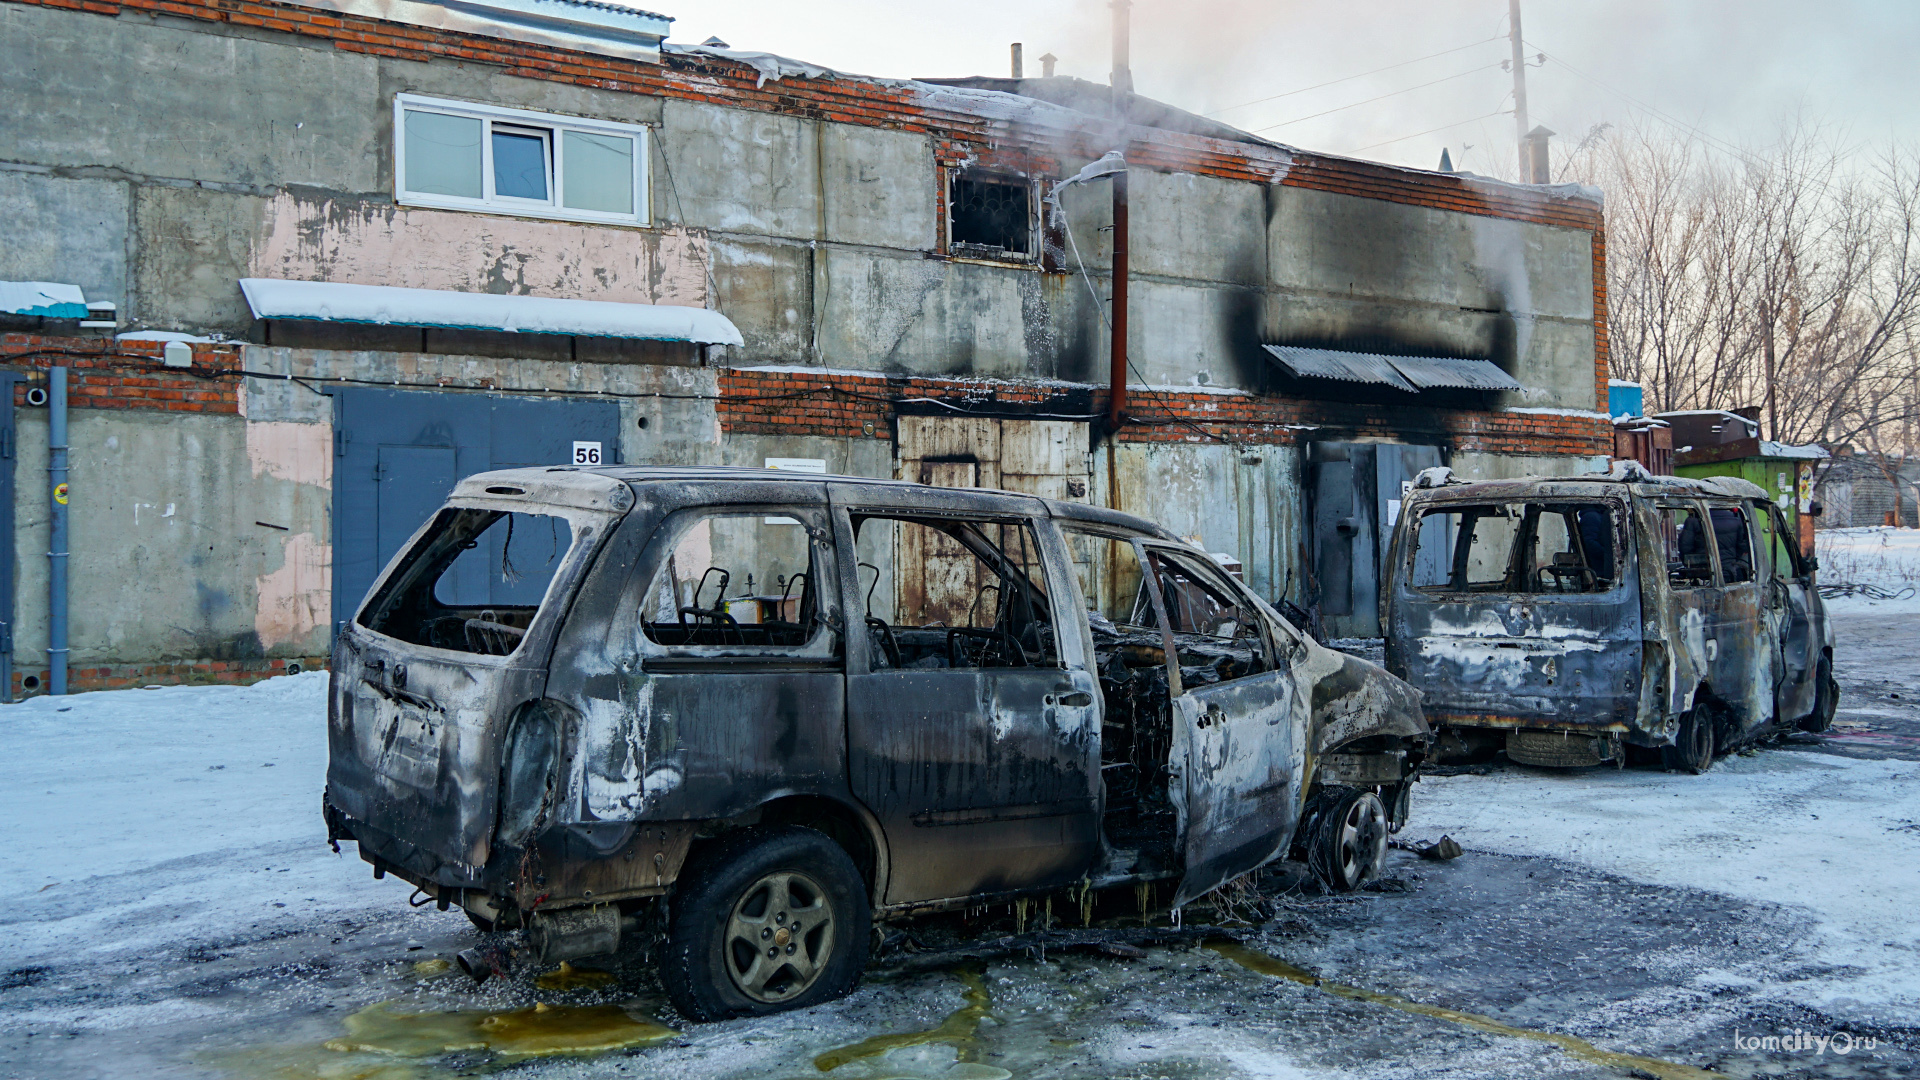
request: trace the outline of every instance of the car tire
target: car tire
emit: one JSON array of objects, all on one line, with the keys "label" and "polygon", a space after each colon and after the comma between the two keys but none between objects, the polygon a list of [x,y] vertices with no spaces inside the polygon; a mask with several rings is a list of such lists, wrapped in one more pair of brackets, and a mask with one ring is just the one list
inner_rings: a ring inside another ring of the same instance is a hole
[{"label": "car tire", "polygon": [[1333,892],[1352,892],[1383,872],[1388,842],[1388,815],[1378,795],[1365,789],[1333,788],[1323,792],[1315,800],[1304,823],[1307,866],[1324,887]]},{"label": "car tire", "polygon": [[743,829],[725,836],[690,859],[671,900],[666,935],[658,970],[666,994],[680,1013],[696,1023],[763,1015],[810,1006],[851,993],[864,971],[872,915],[864,882],[849,855],[822,832],[800,827]]},{"label": "car tire", "polygon": [[1816,696],[1814,710],[1810,715],[1800,720],[1797,725],[1800,730],[1812,733],[1821,733],[1830,729],[1836,713],[1840,689],[1833,675],[1830,659],[1823,657],[1817,668]]},{"label": "car tire", "polygon": [[1697,703],[1681,718],[1673,745],[1661,748],[1663,768],[1698,775],[1711,768],[1715,751],[1715,719],[1711,707],[1704,702]]}]

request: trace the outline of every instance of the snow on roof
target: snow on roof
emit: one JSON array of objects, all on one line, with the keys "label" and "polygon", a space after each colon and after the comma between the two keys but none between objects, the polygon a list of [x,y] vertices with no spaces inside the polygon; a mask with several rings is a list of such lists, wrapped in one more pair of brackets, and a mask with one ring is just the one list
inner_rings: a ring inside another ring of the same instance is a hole
[{"label": "snow on roof", "polygon": [[85,319],[89,316],[81,287],[70,284],[40,281],[0,281],[0,313],[63,319]]},{"label": "snow on roof", "polygon": [[737,328],[721,313],[701,308],[513,295],[500,295],[340,283],[248,278],[239,283],[256,318],[298,319],[383,325],[419,326],[740,345],[744,342]]},{"label": "snow on roof", "polygon": [[1824,460],[1831,455],[1823,448],[1816,445],[1797,446],[1762,440],[1760,455],[1764,457],[1793,459]]},{"label": "snow on roof", "polygon": [[628,6],[590,0],[336,0],[288,0],[302,6],[408,24],[658,63],[661,43],[670,29],[671,17]]}]

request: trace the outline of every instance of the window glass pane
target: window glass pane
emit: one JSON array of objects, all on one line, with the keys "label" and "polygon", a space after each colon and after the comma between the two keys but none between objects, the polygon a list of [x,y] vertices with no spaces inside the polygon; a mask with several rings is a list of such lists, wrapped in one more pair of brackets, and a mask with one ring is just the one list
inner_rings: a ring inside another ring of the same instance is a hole
[{"label": "window glass pane", "polygon": [[759,651],[830,653],[831,634],[822,615],[822,594],[814,588],[832,589],[831,579],[818,577],[819,567],[830,564],[827,553],[804,528],[774,523],[763,513],[689,517],[679,522],[674,547],[649,588],[644,601],[643,628],[647,638],[667,646],[749,648]]},{"label": "window glass pane", "polygon": [[476,118],[407,110],[404,114],[405,187],[412,192],[449,195],[477,199],[482,197],[481,121]]},{"label": "window glass pane", "polygon": [[539,200],[548,200],[547,140],[543,135],[529,131],[496,127],[492,134],[495,194],[505,197]]},{"label": "window glass pane", "polygon": [[1728,584],[1753,581],[1753,564],[1750,535],[1745,515],[1742,510],[1731,508],[1711,508],[1710,513],[1713,524],[1724,580]]},{"label": "window glass pane", "polygon": [[630,138],[567,130],[561,133],[563,144],[563,205],[575,209],[625,214],[634,213],[633,153],[634,141]]}]

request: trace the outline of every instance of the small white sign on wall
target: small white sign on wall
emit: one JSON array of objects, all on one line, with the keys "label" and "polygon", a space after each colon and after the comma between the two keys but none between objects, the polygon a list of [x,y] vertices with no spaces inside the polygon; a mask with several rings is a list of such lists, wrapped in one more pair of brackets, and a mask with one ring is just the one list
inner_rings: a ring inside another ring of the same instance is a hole
[{"label": "small white sign on wall", "polygon": [[573,441],[572,446],[571,464],[577,466],[597,466],[603,464],[603,444],[599,441]]},{"label": "small white sign on wall", "polygon": [[[769,457],[764,459],[765,467],[769,469],[824,475],[827,471],[825,459],[812,459]],[[764,524],[800,524],[796,519],[782,516],[771,516],[764,519]]]}]

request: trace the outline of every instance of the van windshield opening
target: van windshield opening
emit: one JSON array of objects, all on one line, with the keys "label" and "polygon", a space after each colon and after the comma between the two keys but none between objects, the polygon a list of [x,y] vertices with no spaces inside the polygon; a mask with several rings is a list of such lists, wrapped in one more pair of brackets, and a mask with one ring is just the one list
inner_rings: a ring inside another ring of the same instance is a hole
[{"label": "van windshield opening", "polygon": [[1592,593],[1610,591],[1620,579],[1619,508],[1613,503],[1554,501],[1446,505],[1428,510],[1419,519],[1411,556],[1410,581],[1415,590],[1432,592],[1539,593]]},{"label": "van windshield opening", "polygon": [[485,655],[509,655],[518,648],[549,592],[553,579],[576,541],[577,531],[566,518],[543,514],[451,507],[442,509],[377,594],[365,605],[357,621],[364,627],[409,643]]}]

